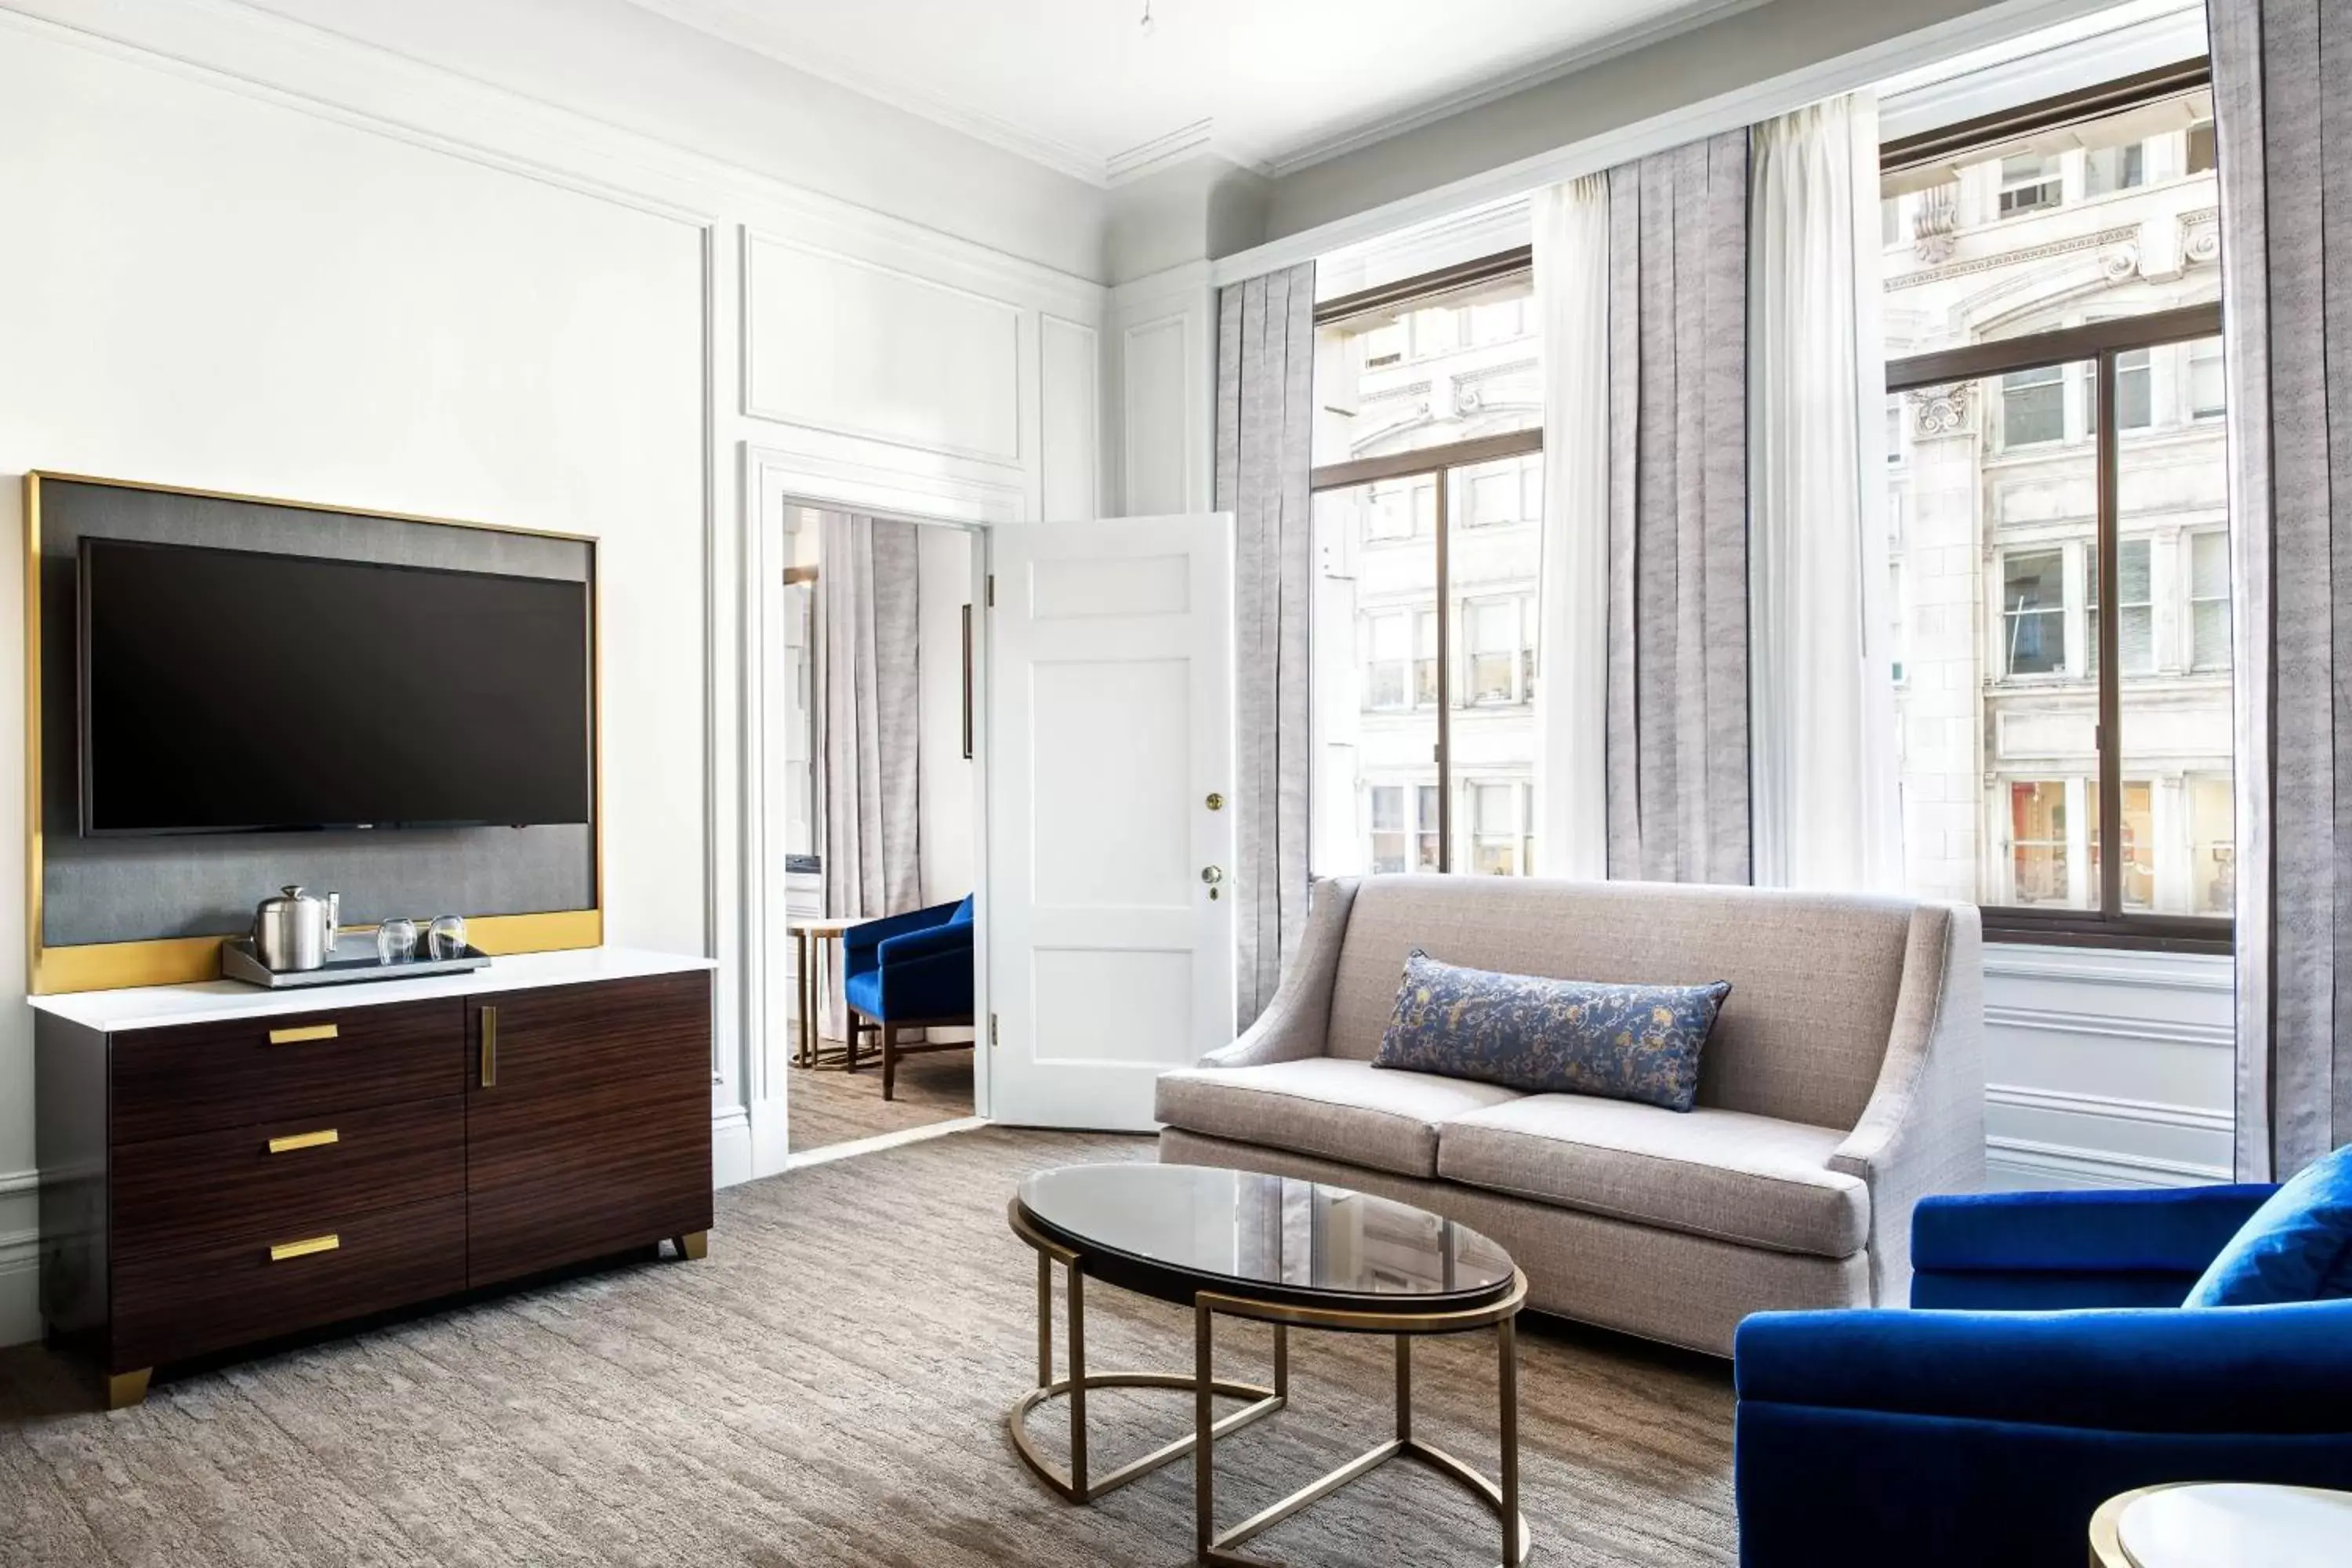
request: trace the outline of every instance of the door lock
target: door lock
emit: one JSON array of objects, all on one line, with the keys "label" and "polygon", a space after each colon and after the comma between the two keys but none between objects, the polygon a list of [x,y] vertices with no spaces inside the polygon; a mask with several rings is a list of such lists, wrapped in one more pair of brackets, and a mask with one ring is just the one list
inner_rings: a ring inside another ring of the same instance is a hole
[{"label": "door lock", "polygon": [[1212,792],[1205,797],[1205,805],[1207,809],[1213,812],[1223,810],[1224,798],[1221,793]]},{"label": "door lock", "polygon": [[1210,898],[1214,900],[1220,897],[1220,885],[1224,878],[1221,867],[1211,865],[1202,868],[1201,877],[1203,883],[1208,885]]}]

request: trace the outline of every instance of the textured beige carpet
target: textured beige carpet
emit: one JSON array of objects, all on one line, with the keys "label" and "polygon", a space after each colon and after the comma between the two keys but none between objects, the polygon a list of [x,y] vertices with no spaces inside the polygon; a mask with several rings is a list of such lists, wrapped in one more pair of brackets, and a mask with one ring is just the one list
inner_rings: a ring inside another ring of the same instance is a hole
[{"label": "textured beige carpet", "polygon": [[850,1074],[832,1066],[791,1069],[787,1088],[788,1143],[791,1151],[801,1152],[969,1117],[973,1113],[973,1062],[969,1049],[908,1057],[900,1061],[894,1100],[882,1100],[879,1058],[870,1051],[862,1053],[859,1071]]},{"label": "textured beige carpet", "polygon": [[[89,1564],[1181,1564],[1191,1561],[1191,1475],[1179,1464],[1082,1510],[1052,1499],[1014,1459],[1000,1423],[1032,1370],[1034,1257],[1006,1232],[1003,1202],[1021,1172],[1084,1160],[1149,1158],[1148,1141],[986,1131],[805,1170],[723,1194],[707,1261],[637,1264],[158,1385],[143,1409],[101,1415],[66,1369],[37,1346],[0,1352],[0,1561],[14,1568]],[[1728,1377],[1715,1366],[1533,1321],[1523,1335],[1523,1476],[1540,1563],[1723,1564],[1733,1561]],[[1228,1524],[1385,1435],[1388,1342],[1298,1335],[1290,1409],[1219,1445],[1223,1521]],[[1253,1543],[1296,1564],[1491,1564],[1498,1549],[1485,1512],[1432,1473],[1394,1465]],[[1477,1464],[1495,1460],[1491,1339],[1426,1343],[1416,1355],[1420,1432]],[[1189,1316],[1099,1286],[1087,1297],[1090,1352],[1097,1368],[1186,1365]],[[1102,1394],[1097,1399],[1096,1462],[1111,1462],[1184,1426],[1189,1395]],[[1236,1325],[1223,1363],[1262,1363],[1264,1339]]]}]

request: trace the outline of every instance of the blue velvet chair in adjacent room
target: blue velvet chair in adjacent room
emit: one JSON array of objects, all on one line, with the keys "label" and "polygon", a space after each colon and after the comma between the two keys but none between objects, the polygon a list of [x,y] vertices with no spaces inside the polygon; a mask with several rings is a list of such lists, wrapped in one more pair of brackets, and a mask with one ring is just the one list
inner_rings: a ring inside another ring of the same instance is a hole
[{"label": "blue velvet chair in adjacent room", "polygon": [[2205,1269],[2274,1188],[2240,1185],[2177,1190],[2084,1191],[1927,1198],[1914,1211],[1912,1310],[1764,1313],[1747,1318],[1736,1334],[1736,1485],[1743,1568],[1814,1568],[1826,1563],[1903,1563],[1906,1568],[2081,1568],[2091,1514],[2110,1495],[2168,1480],[2242,1480],[2352,1489],[2352,1299],[2189,1309],[2180,1305]]},{"label": "blue velvet chair in adjacent room", "polygon": [[850,1060],[854,1065],[858,1032],[870,1027],[879,1034],[885,1100],[894,1098],[896,1069],[899,1057],[947,1049],[971,1049],[973,1041],[900,1041],[901,1030],[973,1026],[975,995],[972,900],[969,895],[959,903],[940,905],[852,925],[844,934],[844,994],[849,1011]]}]

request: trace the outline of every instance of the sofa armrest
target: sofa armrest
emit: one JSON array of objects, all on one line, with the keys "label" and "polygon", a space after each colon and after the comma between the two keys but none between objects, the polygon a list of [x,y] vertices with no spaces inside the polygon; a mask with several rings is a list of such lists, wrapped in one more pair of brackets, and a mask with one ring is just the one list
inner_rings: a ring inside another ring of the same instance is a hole
[{"label": "sofa armrest", "polygon": [[842,940],[845,954],[869,952],[887,939],[908,932],[942,925],[952,916],[959,906],[951,903],[920,909],[895,915],[862,921],[844,930]]},{"label": "sofa armrest", "polygon": [[1985,1194],[1928,1197],[1916,1205],[1913,1221],[1912,1258],[1914,1268],[1944,1272],[2200,1272],[2275,1188],[2263,1184],[2176,1189],[2115,1189]]},{"label": "sofa armrest", "polygon": [[1862,1178],[1870,1191],[1870,1271],[1874,1303],[1899,1307],[1908,1299],[1911,1210],[1919,1199],[1934,1193],[1980,1188],[1984,1171],[1981,937],[1979,911],[1965,904],[1923,903],[1913,911],[1893,1027],[1874,1089],[1857,1124],[1830,1159],[1831,1169]]},{"label": "sofa armrest", "polygon": [[1234,1043],[1204,1055],[1200,1065],[1213,1068],[1241,1068],[1326,1055],[1331,995],[1341,945],[1358,883],[1355,879],[1328,879],[1312,883],[1309,910],[1299,949],[1265,1011]]},{"label": "sofa armrest", "polygon": [[877,949],[884,967],[928,957],[971,953],[974,926],[968,922],[960,924],[950,921],[901,932],[886,938]]},{"label": "sofa armrest", "polygon": [[1735,1339],[1735,1379],[1739,1400],[1888,1414],[2140,1433],[2352,1433],[2352,1300],[2244,1308],[2029,1313],[1874,1310],[1758,1313],[1742,1321]]}]

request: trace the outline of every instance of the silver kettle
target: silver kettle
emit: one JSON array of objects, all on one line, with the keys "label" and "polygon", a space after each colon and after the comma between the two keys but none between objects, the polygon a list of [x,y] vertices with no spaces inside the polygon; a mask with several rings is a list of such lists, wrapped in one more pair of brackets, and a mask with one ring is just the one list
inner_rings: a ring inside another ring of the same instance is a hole
[{"label": "silver kettle", "polygon": [[340,893],[330,891],[323,900],[305,893],[300,885],[288,885],[281,889],[281,895],[263,900],[257,907],[253,934],[257,957],[267,969],[279,973],[314,970],[322,967],[334,950],[339,928]]}]

